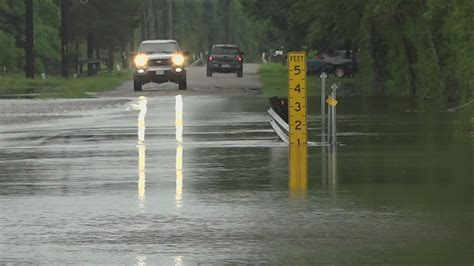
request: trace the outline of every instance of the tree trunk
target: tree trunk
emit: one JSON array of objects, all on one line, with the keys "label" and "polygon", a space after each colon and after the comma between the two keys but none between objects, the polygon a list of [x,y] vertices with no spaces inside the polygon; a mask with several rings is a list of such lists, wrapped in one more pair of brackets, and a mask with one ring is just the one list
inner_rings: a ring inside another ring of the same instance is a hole
[{"label": "tree trunk", "polygon": [[126,49],[127,44],[122,44],[121,47],[120,52],[121,57],[121,61],[122,69],[128,69],[128,57]]},{"label": "tree trunk", "polygon": [[154,37],[155,39],[159,39],[159,5],[158,0],[152,0],[152,4],[153,16],[154,17],[153,22]]},{"label": "tree trunk", "polygon": [[395,20],[399,27],[400,32],[402,37],[402,43],[407,61],[408,65],[408,69],[410,80],[410,92],[412,97],[417,97],[417,76],[415,68],[417,61],[417,53],[416,49],[406,36],[404,31],[403,22],[400,14],[395,15]]},{"label": "tree trunk", "polygon": [[[87,36],[87,59],[91,60],[93,59],[94,45],[94,37],[92,33],[88,33]],[[95,71],[94,70],[94,64],[90,63],[89,62],[87,68],[88,72],[88,76],[93,76]]]},{"label": "tree trunk", "polygon": [[225,24],[225,41],[226,43],[230,43],[229,35],[230,33],[230,2],[229,0],[225,0],[225,9],[224,14]]},{"label": "tree trunk", "polygon": [[173,16],[173,4],[171,0],[167,0],[168,2],[168,38],[170,39],[174,39],[174,33]]},{"label": "tree trunk", "polygon": [[385,74],[383,60],[381,56],[384,52],[383,47],[380,42],[381,41],[381,37],[377,30],[377,26],[375,21],[370,21],[368,27],[369,27],[368,34],[368,44],[370,61],[372,68],[374,76],[374,81],[375,93],[382,95],[385,93]]},{"label": "tree trunk", "polygon": [[79,69],[79,44],[76,40],[75,45],[75,53],[74,57],[75,68],[77,71],[77,75],[81,74],[82,73],[82,69]]},{"label": "tree trunk", "polygon": [[431,26],[429,26],[428,35],[429,43],[433,58],[435,62],[435,65],[437,73],[439,79],[439,83],[440,87],[446,87],[446,79],[441,66],[441,61],[439,55],[438,46],[436,41],[434,37],[433,30]]},{"label": "tree trunk", "polygon": [[61,0],[61,47],[62,45],[61,52],[61,74],[64,78],[69,76],[69,54],[68,44],[69,42],[69,0]]},{"label": "tree trunk", "polygon": [[33,0],[25,0],[25,37],[26,41],[25,46],[25,52],[26,58],[25,73],[27,78],[34,78],[35,73],[34,68],[34,33],[33,29],[34,25],[33,18]]},{"label": "tree trunk", "polygon": [[143,11],[144,23],[144,29],[145,33],[144,40],[146,40],[150,39],[150,31],[149,14],[149,0],[144,0],[144,7]]},{"label": "tree trunk", "polygon": [[142,12],[140,12],[140,19],[141,41],[146,40],[146,28],[145,11],[146,7],[145,5],[146,1],[144,1],[143,8]]},{"label": "tree trunk", "polygon": [[95,46],[95,50],[94,48],[95,52],[95,57],[93,58],[98,59],[100,60],[101,56],[100,48],[96,45]]},{"label": "tree trunk", "polygon": [[111,44],[108,48],[108,55],[107,66],[109,71],[113,71],[114,69],[114,50]]},{"label": "tree trunk", "polygon": [[130,30],[130,52],[134,52],[135,50],[135,30],[136,29],[132,28]]}]

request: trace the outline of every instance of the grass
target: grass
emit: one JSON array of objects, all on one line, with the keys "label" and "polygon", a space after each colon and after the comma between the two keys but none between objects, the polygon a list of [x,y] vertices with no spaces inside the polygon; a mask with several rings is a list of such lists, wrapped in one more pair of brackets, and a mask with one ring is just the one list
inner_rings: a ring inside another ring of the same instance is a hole
[{"label": "grass", "polygon": [[79,78],[64,78],[56,76],[49,76],[43,81],[40,75],[33,79],[28,79],[19,74],[3,76],[0,76],[0,96],[6,97],[7,96],[30,95],[40,98],[78,98],[87,97],[89,92],[97,92],[110,90],[115,88],[125,81],[132,79],[131,72],[125,71],[120,72],[115,72],[110,75],[100,73],[99,76]]},{"label": "grass", "polygon": [[474,137],[474,105],[470,105],[466,108],[458,111],[458,121],[459,121],[457,130],[455,134],[457,136],[469,136]]},{"label": "grass", "polygon": [[[288,94],[287,80],[288,78],[287,71],[287,66],[279,64],[270,63],[268,64],[264,64],[259,67],[258,73],[263,84],[263,95],[269,97],[273,96],[286,97]],[[319,96],[321,88],[319,76],[313,75],[308,75],[308,96]],[[354,81],[350,79],[343,79],[337,78],[330,74],[326,81],[326,89],[328,90],[332,84],[336,83],[342,87],[348,88],[353,87]]]}]

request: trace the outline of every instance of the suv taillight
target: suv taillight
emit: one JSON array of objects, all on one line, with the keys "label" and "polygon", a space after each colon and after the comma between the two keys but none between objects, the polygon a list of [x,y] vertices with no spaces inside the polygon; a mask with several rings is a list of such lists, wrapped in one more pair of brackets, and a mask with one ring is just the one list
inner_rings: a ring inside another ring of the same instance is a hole
[{"label": "suv taillight", "polygon": [[242,57],[241,56],[237,56],[237,59],[240,63],[242,61]]},{"label": "suv taillight", "polygon": [[212,55],[211,57],[210,55],[208,58],[208,61],[212,61],[213,59]]}]

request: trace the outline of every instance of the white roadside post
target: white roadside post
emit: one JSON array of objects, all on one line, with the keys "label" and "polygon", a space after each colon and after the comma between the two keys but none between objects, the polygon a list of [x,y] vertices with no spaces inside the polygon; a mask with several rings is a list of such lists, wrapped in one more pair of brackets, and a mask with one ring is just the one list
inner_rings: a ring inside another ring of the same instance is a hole
[{"label": "white roadside post", "polygon": [[337,142],[337,137],[336,118],[336,108],[337,102],[336,95],[336,91],[338,88],[339,87],[335,84],[334,84],[331,86],[332,92],[331,96],[332,98],[330,105],[332,106],[332,130],[332,145],[335,146]]},{"label": "white roadside post", "polygon": [[326,117],[325,108],[326,88],[326,81],[327,75],[324,71],[320,76],[321,80],[321,142],[325,142],[326,140],[326,120],[325,122]]},{"label": "white roadside post", "polygon": [[145,119],[147,111],[147,98],[144,96],[140,96],[136,102],[130,103],[128,108],[126,109],[128,110],[132,109],[134,110],[138,110],[139,112],[137,124],[138,128],[138,144],[143,144],[145,140]]}]

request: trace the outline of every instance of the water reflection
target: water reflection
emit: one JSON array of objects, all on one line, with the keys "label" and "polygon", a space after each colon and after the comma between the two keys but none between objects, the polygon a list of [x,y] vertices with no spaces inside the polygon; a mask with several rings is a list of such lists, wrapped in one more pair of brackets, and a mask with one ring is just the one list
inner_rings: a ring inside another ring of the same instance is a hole
[{"label": "water reflection", "polygon": [[176,129],[176,140],[179,144],[180,143],[184,140],[182,139],[183,131],[183,104],[182,97],[181,95],[177,95],[175,98],[176,102],[175,109],[176,117],[175,121]]},{"label": "water reflection", "polygon": [[145,184],[146,180],[145,171],[145,165],[146,155],[145,151],[146,147],[145,144],[139,144],[138,146],[137,144],[138,152],[138,159],[139,157],[138,164],[138,177],[139,175],[138,184],[138,197],[140,201],[141,206],[142,205],[145,199]]},{"label": "water reflection", "polygon": [[321,152],[321,182],[324,186],[329,188],[334,193],[337,189],[338,178],[337,167],[338,169],[337,160],[337,147],[332,145],[322,147]]},{"label": "water reflection", "polygon": [[182,266],[183,264],[182,260],[182,256],[178,256],[176,257],[175,258],[175,266]]},{"label": "water reflection", "polygon": [[130,103],[129,107],[127,110],[131,109],[139,111],[138,119],[137,123],[138,131],[138,142],[137,140],[138,156],[139,160],[138,161],[138,197],[140,201],[140,207],[143,207],[144,202],[145,198],[145,157],[146,157],[145,152],[145,119],[147,111],[147,98],[144,96],[140,96],[137,101]]},{"label": "water reflection", "polygon": [[[324,187],[327,183],[328,171],[328,147],[326,146],[322,146],[321,149],[321,182]],[[325,142],[320,142],[323,143]]]},{"label": "water reflection", "polygon": [[147,258],[146,256],[136,256],[135,258],[137,262],[134,264],[137,266],[146,266],[146,262]]},{"label": "water reflection", "polygon": [[305,198],[308,186],[308,171],[307,146],[290,145],[289,168],[289,180],[290,194],[292,198]]},{"label": "water reflection", "polygon": [[176,206],[178,209],[182,207],[182,200],[183,194],[182,196],[183,178],[183,148],[181,144],[182,143],[178,143],[176,151],[176,189],[175,198]]},{"label": "water reflection", "polygon": [[329,187],[334,193],[337,189],[337,149],[336,144],[332,146],[328,147],[329,152],[328,157],[328,181]]},{"label": "water reflection", "polygon": [[182,144],[183,140],[182,136],[183,134],[183,103],[181,94],[175,97],[175,115],[176,137],[177,144],[176,153],[176,189],[175,196],[176,208],[182,208],[182,197],[183,175],[183,149]]}]

